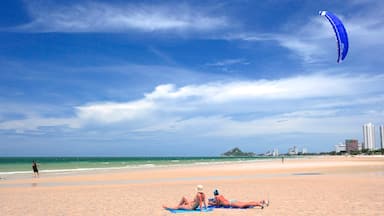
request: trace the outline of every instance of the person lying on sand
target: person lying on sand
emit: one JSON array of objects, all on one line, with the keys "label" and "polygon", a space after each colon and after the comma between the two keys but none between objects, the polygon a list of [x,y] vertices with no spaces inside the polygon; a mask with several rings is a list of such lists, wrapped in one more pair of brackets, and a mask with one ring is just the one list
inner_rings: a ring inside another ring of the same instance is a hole
[{"label": "person lying on sand", "polygon": [[210,199],[208,204],[213,206],[220,207],[239,208],[247,208],[252,207],[259,206],[263,209],[265,206],[269,206],[269,201],[267,200],[262,200],[258,202],[254,201],[247,202],[243,202],[235,200],[230,200],[226,199],[223,195],[220,195],[218,189],[214,190],[214,199]]},{"label": "person lying on sand", "polygon": [[205,209],[207,208],[206,196],[203,191],[203,186],[201,185],[197,185],[197,193],[194,199],[192,200],[187,199],[186,197],[182,197],[182,198],[177,206],[173,207],[170,207],[163,205],[163,208],[168,209],[177,209],[192,210],[196,210],[199,206],[201,212],[203,208],[203,204]]}]

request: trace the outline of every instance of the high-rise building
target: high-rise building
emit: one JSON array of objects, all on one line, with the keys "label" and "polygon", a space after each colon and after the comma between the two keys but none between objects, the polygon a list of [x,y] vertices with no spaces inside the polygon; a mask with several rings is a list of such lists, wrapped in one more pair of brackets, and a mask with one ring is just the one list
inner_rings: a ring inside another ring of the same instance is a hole
[{"label": "high-rise building", "polygon": [[382,125],[379,127],[380,141],[380,145],[381,149],[384,149],[384,125]]},{"label": "high-rise building", "polygon": [[272,156],[276,156],[274,157],[279,156],[279,153],[277,148],[276,147],[273,151]]},{"label": "high-rise building", "polygon": [[354,139],[347,139],[346,141],[345,139],[346,152],[350,153],[350,152],[354,151],[358,151],[359,150],[358,145],[358,140]]},{"label": "high-rise building", "polygon": [[363,149],[374,150],[375,148],[375,128],[373,124],[372,123],[368,123],[363,125],[363,139],[364,137]]}]

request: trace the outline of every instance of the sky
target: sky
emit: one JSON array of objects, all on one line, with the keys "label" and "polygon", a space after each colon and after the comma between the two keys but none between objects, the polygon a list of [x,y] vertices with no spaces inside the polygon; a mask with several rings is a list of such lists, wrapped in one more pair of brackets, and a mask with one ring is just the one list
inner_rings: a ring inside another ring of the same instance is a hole
[{"label": "sky", "polygon": [[[377,128],[384,123],[384,15],[384,2],[380,0],[322,1],[261,0],[257,1],[240,0],[146,1],[101,0],[97,1],[5,0],[0,2],[0,156],[217,156],[234,147],[258,153],[276,149],[285,154],[290,147],[306,148],[310,152],[332,152],[335,145],[350,139],[363,140],[362,125],[371,121]],[[325,17],[319,16],[318,10],[330,10],[343,21],[349,36],[349,53],[343,62],[337,63],[336,39],[332,27]]]}]

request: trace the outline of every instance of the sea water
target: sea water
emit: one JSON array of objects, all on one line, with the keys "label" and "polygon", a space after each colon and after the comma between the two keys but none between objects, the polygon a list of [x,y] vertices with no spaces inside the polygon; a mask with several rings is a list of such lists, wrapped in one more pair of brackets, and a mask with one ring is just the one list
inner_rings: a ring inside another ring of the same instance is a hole
[{"label": "sea water", "polygon": [[0,157],[0,177],[8,175],[32,173],[32,160],[36,161],[40,172],[43,173],[76,172],[83,171],[102,170],[106,170],[128,168],[137,168],[160,167],[173,166],[189,164],[227,163],[256,160],[266,160],[277,159],[270,157]]}]

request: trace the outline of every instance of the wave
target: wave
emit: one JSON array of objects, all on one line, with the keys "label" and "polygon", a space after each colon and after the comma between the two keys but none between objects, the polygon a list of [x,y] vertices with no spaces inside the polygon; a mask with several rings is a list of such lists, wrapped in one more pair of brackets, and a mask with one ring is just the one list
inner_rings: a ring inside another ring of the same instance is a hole
[{"label": "wave", "polygon": [[[83,168],[78,168],[58,169],[51,169],[39,170],[39,173],[53,173],[57,174],[64,173],[83,172],[92,171],[101,171],[106,170],[104,171],[111,170],[118,170],[130,168],[147,168],[156,167],[156,165],[154,164],[142,164],[140,165],[131,165],[115,167],[103,167]],[[0,172],[0,176],[12,175],[23,174],[29,174],[33,173],[32,169],[31,171],[12,171]]]}]

